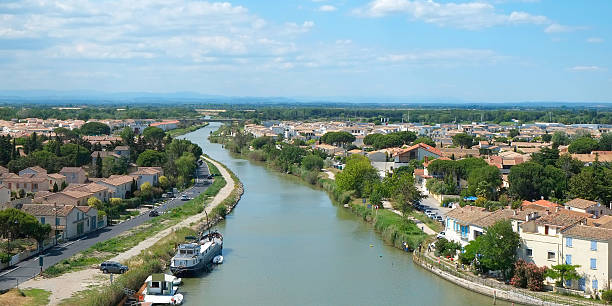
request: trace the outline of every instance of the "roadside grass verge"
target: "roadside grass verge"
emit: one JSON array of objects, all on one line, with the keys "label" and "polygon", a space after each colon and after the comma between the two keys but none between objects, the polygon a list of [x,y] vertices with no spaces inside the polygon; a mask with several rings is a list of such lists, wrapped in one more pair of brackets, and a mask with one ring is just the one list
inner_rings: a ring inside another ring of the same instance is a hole
[{"label": "roadside grass verge", "polygon": [[9,290],[0,296],[0,305],[10,305],[15,306],[19,305],[28,306],[40,306],[49,304],[49,299],[51,292],[41,289],[20,289],[14,288]]},{"label": "roadside grass verge", "polygon": [[442,224],[439,222],[427,217],[424,213],[417,211],[412,210],[409,214],[409,216],[411,216],[418,220],[419,220],[425,224],[433,230],[437,232],[441,232],[444,228]]}]

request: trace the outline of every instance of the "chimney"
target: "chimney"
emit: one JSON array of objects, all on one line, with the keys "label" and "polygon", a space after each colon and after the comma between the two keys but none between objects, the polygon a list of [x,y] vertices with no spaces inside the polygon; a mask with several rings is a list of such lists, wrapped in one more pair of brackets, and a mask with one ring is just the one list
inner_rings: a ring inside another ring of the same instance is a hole
[{"label": "chimney", "polygon": [[550,210],[546,210],[546,214],[549,215],[550,215]]},{"label": "chimney", "polygon": [[544,200],[544,198],[545,197],[541,196],[541,200]]},{"label": "chimney", "polygon": [[513,215],[516,216],[517,215],[517,211],[515,210],[513,210]]},{"label": "chimney", "polygon": [[530,214],[526,215],[526,220],[524,221],[528,222],[530,219],[530,215],[528,215]]},{"label": "chimney", "polygon": [[425,156],[424,159],[424,163],[427,163],[429,158],[427,157],[429,156]]},{"label": "chimney", "polygon": [[559,208],[557,205],[555,208],[555,212],[559,212]]}]

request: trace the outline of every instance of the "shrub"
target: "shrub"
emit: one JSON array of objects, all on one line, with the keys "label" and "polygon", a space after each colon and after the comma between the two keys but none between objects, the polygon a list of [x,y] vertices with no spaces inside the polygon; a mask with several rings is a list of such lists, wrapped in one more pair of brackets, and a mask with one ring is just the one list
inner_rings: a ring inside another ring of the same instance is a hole
[{"label": "shrub", "polygon": [[602,300],[606,301],[607,302],[612,302],[612,290],[606,290],[602,292],[601,296]]},{"label": "shrub", "polygon": [[522,288],[526,288],[532,291],[541,291],[543,290],[546,267],[538,267],[532,263],[528,263],[523,260],[518,260],[515,264],[514,275],[510,281],[510,284],[516,287]]}]

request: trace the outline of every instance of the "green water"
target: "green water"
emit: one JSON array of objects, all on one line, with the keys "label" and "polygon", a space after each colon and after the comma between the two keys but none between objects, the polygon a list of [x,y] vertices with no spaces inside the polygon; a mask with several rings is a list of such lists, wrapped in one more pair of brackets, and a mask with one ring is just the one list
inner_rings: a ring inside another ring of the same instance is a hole
[{"label": "green water", "polygon": [[413,263],[409,254],[384,244],[374,230],[347,210],[333,205],[325,192],[313,188],[289,176],[279,174],[245,160],[233,158],[220,145],[208,143],[208,134],[220,126],[217,122],[208,126],[183,137],[200,145],[207,154],[231,168],[244,184],[245,192],[236,209],[216,228],[224,234],[224,263],[200,278],[184,279],[184,284],[181,288],[186,300],[185,305],[492,305],[493,299],[463,289],[433,275]]}]

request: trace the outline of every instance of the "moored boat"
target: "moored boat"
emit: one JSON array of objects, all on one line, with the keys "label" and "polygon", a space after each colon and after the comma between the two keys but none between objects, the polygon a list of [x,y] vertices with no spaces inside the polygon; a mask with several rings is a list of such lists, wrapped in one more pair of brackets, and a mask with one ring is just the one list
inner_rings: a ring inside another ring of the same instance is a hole
[{"label": "moored boat", "polygon": [[145,281],[146,288],[142,292],[139,298],[141,304],[156,305],[179,305],[183,303],[183,295],[178,292],[181,279],[169,274],[152,274]]},{"label": "moored boat", "polygon": [[196,242],[181,244],[179,244],[177,252],[170,262],[170,270],[175,275],[186,275],[200,272],[204,270],[209,270],[214,258],[222,253],[223,239],[222,235],[218,232],[215,231],[201,236]]}]

